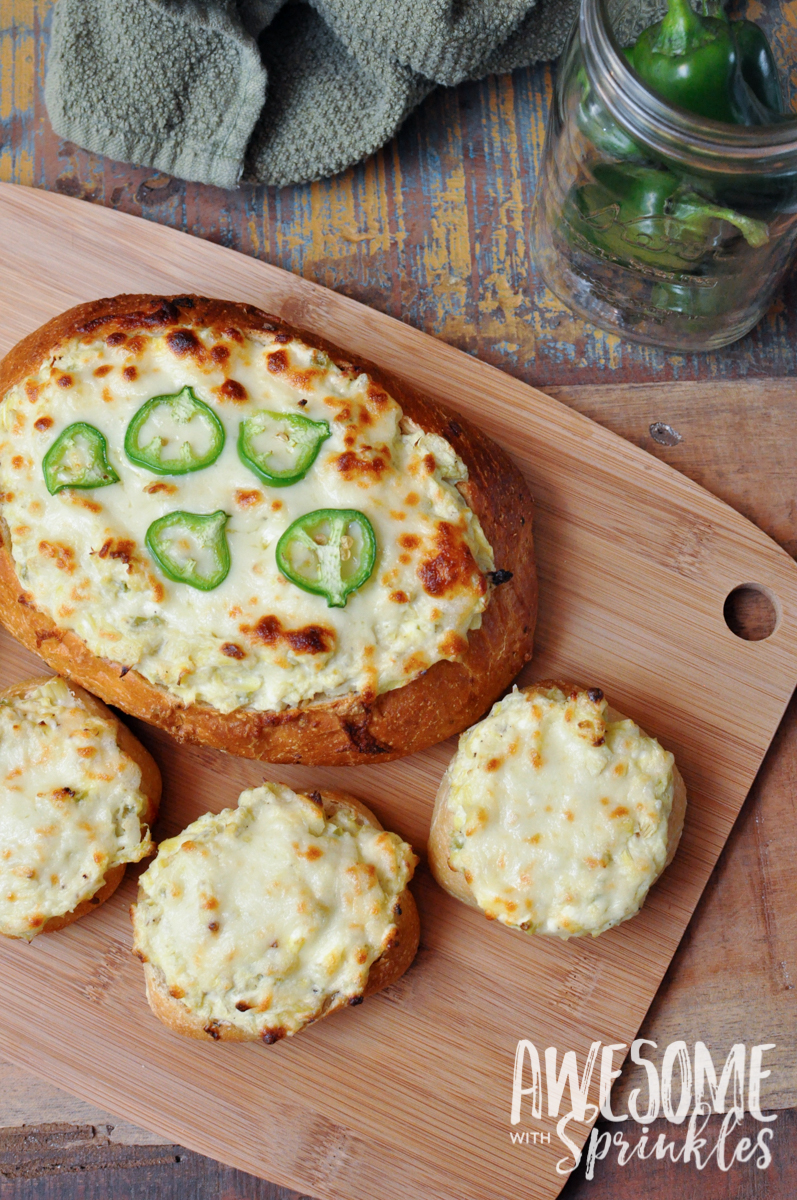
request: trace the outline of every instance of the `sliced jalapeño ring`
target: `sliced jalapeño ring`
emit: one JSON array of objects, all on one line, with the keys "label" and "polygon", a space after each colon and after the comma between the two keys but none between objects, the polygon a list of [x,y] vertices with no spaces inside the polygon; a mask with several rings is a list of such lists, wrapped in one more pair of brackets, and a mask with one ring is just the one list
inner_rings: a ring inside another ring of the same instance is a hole
[{"label": "sliced jalape\u00f1o ring", "polygon": [[303,478],[314,462],[324,441],[331,436],[329,424],[325,420],[315,421],[303,415],[261,409],[239,423],[238,451],[241,461],[266,484],[273,487],[288,486]]},{"label": "sliced jalape\u00f1o ring", "polygon": [[371,523],[364,513],[350,509],[319,509],[304,515],[293,522],[280,537],[276,550],[277,566],[286,579],[308,592],[324,596],[329,607],[345,607],[349,595],[363,585],[373,572],[377,551],[376,537]]},{"label": "sliced jalape\u00f1o ring", "polygon": [[185,386],[177,393],[153,397],[136,412],[126,431],[124,446],[128,458],[134,463],[156,474],[182,475],[209,467],[220,455],[225,442],[224,426],[214,411],[194,394],[191,386]]},{"label": "sliced jalape\u00f1o ring", "polygon": [[64,488],[92,489],[107,486],[119,481],[119,476],[107,459],[107,443],[103,434],[93,426],[84,422],[76,422],[64,429],[45,454],[42,465],[45,484],[50,494],[55,494]]},{"label": "sliced jalape\u00f1o ring", "polygon": [[211,591],[222,583],[230,571],[231,559],[225,529],[229,516],[222,509],[207,515],[177,510],[155,520],[148,528],[145,539],[149,551],[165,575],[175,582],[186,584],[203,591]]}]

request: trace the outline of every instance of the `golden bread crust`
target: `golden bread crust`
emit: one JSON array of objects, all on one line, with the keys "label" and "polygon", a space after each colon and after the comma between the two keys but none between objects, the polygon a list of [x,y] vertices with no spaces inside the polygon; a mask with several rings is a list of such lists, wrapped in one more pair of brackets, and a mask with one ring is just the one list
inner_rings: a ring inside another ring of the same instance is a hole
[{"label": "golden bread crust", "polygon": [[[147,1000],[155,1016],[176,1033],[196,1039],[240,1042],[265,1041],[269,1044],[282,1038],[282,1031],[274,1031],[266,1036],[250,1033],[230,1023],[214,1022],[211,1027],[191,1011],[183,1001],[170,996],[161,971],[146,961],[144,967]],[[382,990],[402,976],[414,959],[419,944],[420,926],[417,908],[409,887],[400,894],[395,933],[389,946],[370,968],[363,998]],[[320,795],[325,814],[329,817],[340,808],[347,809],[358,820],[380,829],[384,828],[368,807],[361,801],[347,793],[329,790],[312,793],[316,798]],[[309,1024],[321,1019],[346,1004],[344,1000],[321,1009]]]},{"label": "golden bread crust", "polygon": [[[107,721],[114,727],[117,745],[122,752],[135,762],[141,772],[140,790],[147,800],[147,807],[141,816],[141,824],[151,827],[155,820],[158,812],[162,788],[160,772],[153,758],[145,748],[105,704],[70,680],[64,681],[72,694],[83,703],[90,713]],[[112,896],[123,880],[126,867],[124,863],[111,868],[106,874],[103,884],[93,896],[82,902],[71,912],[50,918],[41,928],[40,933],[55,932],[66,927],[99,907]],[[13,699],[25,696],[29,691],[48,681],[52,676],[36,676],[0,691],[0,699]]]},{"label": "golden bread crust", "polygon": [[537,606],[537,589],[532,530],[534,504],[522,474],[501,449],[468,421],[441,408],[396,379],[324,342],[248,305],[197,297],[122,296],[81,305],[54,319],[18,344],[0,364],[0,397],[34,371],[67,339],[103,336],[120,330],[169,328],[177,325],[246,332],[281,331],[326,351],[337,365],[368,373],[424,431],[439,434],[449,441],[468,468],[469,480],[460,487],[494,550],[496,569],[513,571],[512,579],[494,588],[480,628],[469,633],[467,650],[460,662],[440,661],[410,683],[369,700],[357,695],[304,704],[278,713],[239,709],[225,715],[208,705],[186,705],[133,670],[94,655],[75,633],[56,628],[52,620],[34,606],[15,573],[7,527],[0,517],[0,620],[19,641],[42,656],[56,671],[71,678],[129,714],[167,730],[177,740],[210,745],[241,756],[276,762],[301,762],[316,765],[386,762],[443,741],[478,720],[531,657]]},{"label": "golden bread crust", "polygon": [[[449,779],[447,771],[441,782],[436,796],[427,850],[430,869],[437,883],[453,897],[474,908],[481,909],[463,873],[452,868],[449,861],[449,849],[453,827],[453,812],[448,803],[449,791]],[[676,764],[673,764],[673,802],[668,820],[667,855],[661,874],[670,864],[676,852],[683,829],[687,804],[687,796],[685,784]],[[567,694],[574,690],[584,690],[582,685],[560,680],[544,680],[520,690],[527,695],[544,694],[554,686]],[[626,720],[625,716],[609,705],[606,710],[606,719],[612,722]],[[526,932],[505,925],[512,932],[527,938]]]}]

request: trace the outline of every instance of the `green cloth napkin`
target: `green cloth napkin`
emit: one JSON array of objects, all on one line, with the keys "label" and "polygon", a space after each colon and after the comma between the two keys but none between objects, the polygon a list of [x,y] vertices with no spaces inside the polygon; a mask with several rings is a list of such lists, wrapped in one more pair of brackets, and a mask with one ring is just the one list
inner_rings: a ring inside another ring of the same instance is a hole
[{"label": "green cloth napkin", "polygon": [[393,135],[408,114],[436,84],[450,85],[555,56],[560,50],[577,7],[577,0],[313,0],[312,4],[281,0],[59,0],[54,11],[45,93],[51,124],[60,136],[115,159],[153,167],[183,178],[231,188],[244,181],[281,185],[303,182],[334,174],[372,153]]}]

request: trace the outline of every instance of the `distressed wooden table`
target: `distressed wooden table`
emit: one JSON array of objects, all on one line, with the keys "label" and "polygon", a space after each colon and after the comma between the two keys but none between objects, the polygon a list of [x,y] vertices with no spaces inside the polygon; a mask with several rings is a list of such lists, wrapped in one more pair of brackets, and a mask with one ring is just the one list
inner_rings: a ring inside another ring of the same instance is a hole
[{"label": "distressed wooden table", "polygon": [[[55,190],[175,226],[300,273],[436,335],[547,391],[672,464],[739,509],[790,551],[797,554],[796,423],[797,283],[793,278],[759,327],[738,345],[714,354],[674,354],[624,343],[572,316],[542,285],[534,265],[532,199],[552,79],[548,65],[433,94],[389,145],[367,162],[335,179],[289,189],[246,188],[234,194],[183,182],[89,154],[56,138],[47,122],[41,93],[53,0],[0,0],[0,180]],[[573,1177],[563,1195],[659,1200],[677,1187],[685,1200],[787,1199],[797,1194],[797,960],[797,912],[792,865],[796,856],[797,706],[794,701],[641,1034],[664,1046],[677,1038],[706,1041],[719,1063],[734,1042],[775,1043],[763,1089],[763,1107],[777,1111],[773,1165],[767,1173],[737,1166],[729,1173],[653,1160],[620,1168],[615,1159],[599,1165],[594,1182]],[[205,1160],[67,1096],[20,1070],[0,1062],[0,1200],[103,1200],[130,1195],[163,1199],[298,1200],[294,1194]],[[742,632],[756,634],[758,614],[743,604],[728,616]],[[683,1132],[657,1121],[652,1132],[683,1140]],[[620,1080],[619,1110],[635,1080]]]}]

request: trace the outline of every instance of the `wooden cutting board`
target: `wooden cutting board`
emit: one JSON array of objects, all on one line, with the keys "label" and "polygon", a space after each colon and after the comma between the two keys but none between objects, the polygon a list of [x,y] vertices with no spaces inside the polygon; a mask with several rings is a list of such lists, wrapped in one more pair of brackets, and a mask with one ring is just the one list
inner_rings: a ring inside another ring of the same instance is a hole
[{"label": "wooden cutting board", "polygon": [[[253,302],[368,358],[479,422],[525,469],[538,503],[537,539],[541,589],[538,652],[521,682],[550,675],[571,676],[596,685],[675,753],[689,788],[690,810],[680,851],[639,917],[597,940],[521,940],[442,894],[422,868],[415,887],[422,918],[422,949],[408,974],[386,992],[274,1047],[209,1045],[179,1040],[152,1018],[144,1000],[140,966],[131,957],[127,908],[134,894],[135,873],[100,912],[55,936],[0,946],[0,1053],[81,1096],[204,1153],[318,1197],[340,1200],[508,1200],[553,1198],[565,1182],[555,1163],[566,1156],[552,1118],[524,1119],[519,1128],[551,1132],[551,1145],[512,1145],[509,1124],[513,1056],[518,1038],[577,1051],[581,1068],[591,1041],[629,1043],[638,1028],[733,823],[797,680],[797,567],[784,551],[746,520],[671,468],[542,394],[413,329],[280,270],[157,225],[59,196],[2,185],[0,191],[0,352],[60,310],[81,301],[122,291],[196,292]],[[207,810],[233,805],[240,790],[266,777],[304,786],[339,785],[363,797],[385,823],[423,849],[436,788],[453,744],[386,766],[335,769],[275,768],[173,743],[164,734],[137,727],[164,770],[163,837]],[[775,633],[758,643],[739,640],[723,623],[723,601],[741,583],[766,588],[779,614]],[[39,670],[39,661],[1,634],[0,686]]]}]

